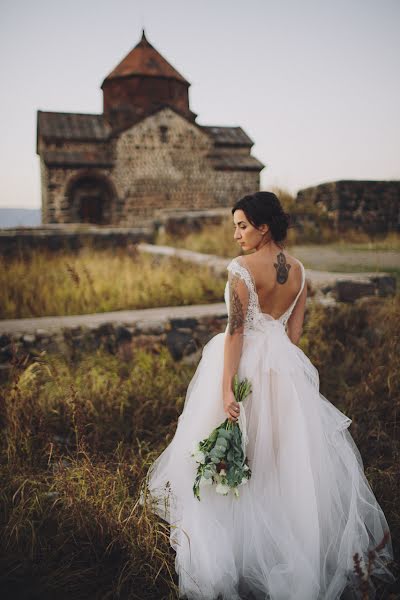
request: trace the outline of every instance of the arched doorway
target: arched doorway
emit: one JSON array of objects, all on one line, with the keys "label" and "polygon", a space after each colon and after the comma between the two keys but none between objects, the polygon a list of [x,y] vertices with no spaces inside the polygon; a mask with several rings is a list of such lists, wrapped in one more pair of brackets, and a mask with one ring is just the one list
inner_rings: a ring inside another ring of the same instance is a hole
[{"label": "arched doorway", "polygon": [[113,197],[112,189],[107,179],[86,175],[74,181],[70,188],[68,195],[72,218],[75,222],[98,224],[105,224],[110,223],[111,217],[111,205]]}]

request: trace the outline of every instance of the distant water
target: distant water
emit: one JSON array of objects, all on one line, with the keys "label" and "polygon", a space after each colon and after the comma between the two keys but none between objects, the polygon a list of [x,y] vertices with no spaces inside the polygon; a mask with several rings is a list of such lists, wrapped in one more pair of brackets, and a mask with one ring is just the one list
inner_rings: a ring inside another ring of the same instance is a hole
[{"label": "distant water", "polygon": [[19,226],[37,226],[41,224],[41,213],[40,209],[7,208],[0,208],[0,228],[11,228]]}]

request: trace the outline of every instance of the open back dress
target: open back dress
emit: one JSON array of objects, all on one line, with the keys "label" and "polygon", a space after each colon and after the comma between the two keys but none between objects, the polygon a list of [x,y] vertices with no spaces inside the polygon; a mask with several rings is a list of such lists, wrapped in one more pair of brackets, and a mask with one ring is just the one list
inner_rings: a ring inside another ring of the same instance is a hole
[{"label": "open back dress", "polygon": [[[231,282],[238,277],[246,287],[247,304],[238,377],[251,380],[252,391],[240,407],[245,412],[248,441],[246,451],[252,475],[247,484],[239,486],[240,496],[221,496],[215,492],[215,486],[202,486],[200,501],[195,498],[192,489],[197,467],[191,454],[194,444],[208,436],[227,416],[223,408],[222,384],[224,361],[224,339],[228,329],[216,335],[204,346],[201,359],[187,389],[185,402],[173,439],[149,469],[146,487],[153,511],[170,524],[170,542],[176,553],[175,566],[179,579],[179,597],[200,600],[270,599],[275,600],[337,600],[344,590],[357,598],[353,556],[356,552],[367,562],[367,552],[381,542],[388,524],[365,476],[361,456],[348,430],[351,420],[320,393],[318,371],[301,349],[288,338],[286,326],[305,284],[305,269],[301,262],[302,281],[297,296],[289,308],[278,319],[262,312],[252,274],[238,257],[229,262],[225,296],[228,315]],[[394,558],[390,537],[377,557],[373,574],[389,581],[395,579],[385,565]],[[374,598],[374,587],[371,583],[370,597]]]}]

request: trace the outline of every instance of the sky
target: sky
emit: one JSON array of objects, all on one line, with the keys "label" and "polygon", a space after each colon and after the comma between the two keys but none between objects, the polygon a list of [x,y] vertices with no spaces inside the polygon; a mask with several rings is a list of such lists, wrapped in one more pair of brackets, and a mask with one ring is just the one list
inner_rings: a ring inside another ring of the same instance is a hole
[{"label": "sky", "polygon": [[267,166],[261,173],[261,189],[267,190],[277,186],[294,193],[305,187],[339,179],[400,179],[400,0],[215,0],[107,0],[0,0],[0,58],[1,80],[0,111],[0,207],[39,208],[41,203],[39,158],[36,154],[36,110],[90,113],[102,113],[101,82],[140,39],[143,26],[150,42],[190,83],[190,103],[200,125],[241,126],[254,142],[252,153]]}]

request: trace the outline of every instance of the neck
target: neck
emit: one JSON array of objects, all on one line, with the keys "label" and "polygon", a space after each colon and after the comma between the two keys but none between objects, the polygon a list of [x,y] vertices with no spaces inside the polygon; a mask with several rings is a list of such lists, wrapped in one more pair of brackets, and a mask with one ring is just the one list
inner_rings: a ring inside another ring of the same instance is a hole
[{"label": "neck", "polygon": [[273,240],[270,235],[265,235],[261,240],[259,244],[254,248],[254,252],[259,252],[261,251],[270,253],[275,252],[282,250],[282,247],[276,244]]}]

